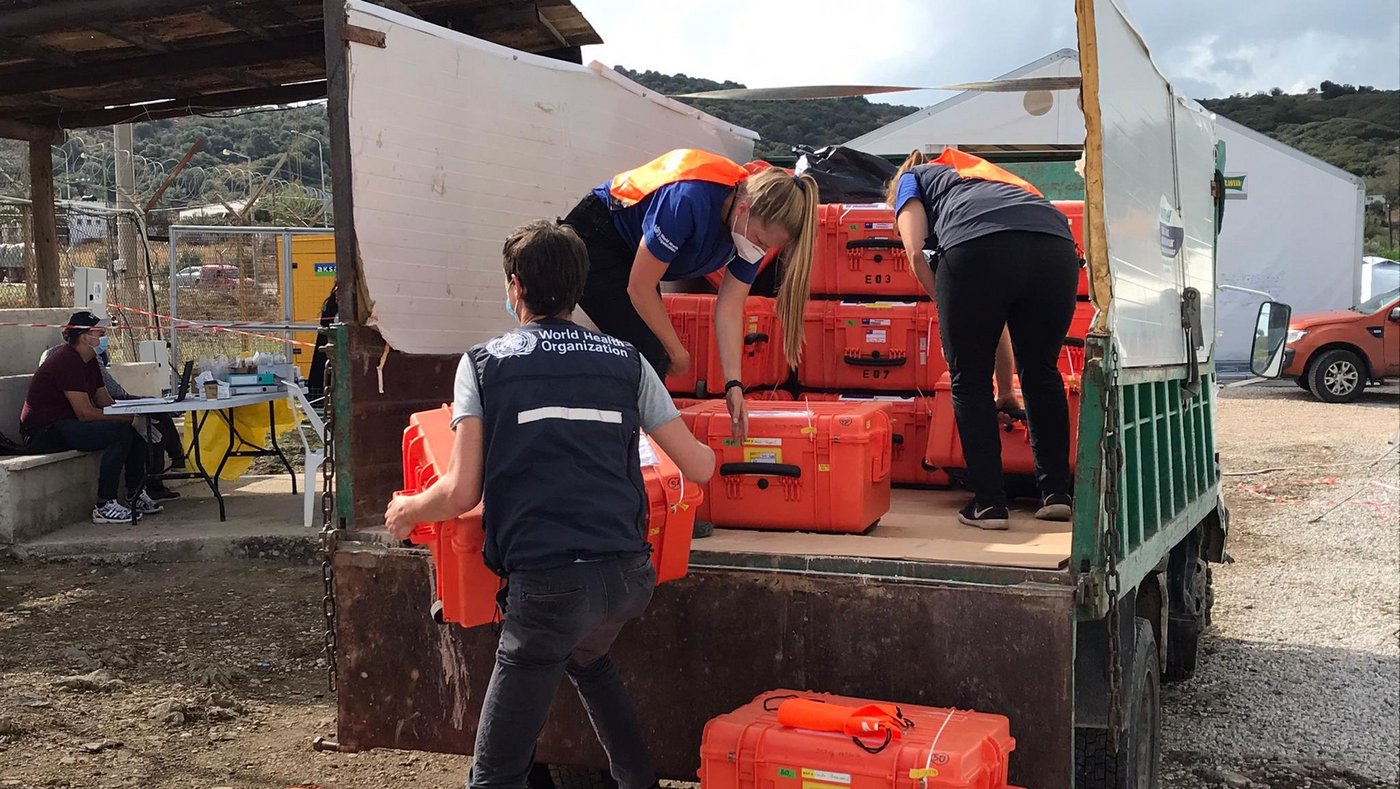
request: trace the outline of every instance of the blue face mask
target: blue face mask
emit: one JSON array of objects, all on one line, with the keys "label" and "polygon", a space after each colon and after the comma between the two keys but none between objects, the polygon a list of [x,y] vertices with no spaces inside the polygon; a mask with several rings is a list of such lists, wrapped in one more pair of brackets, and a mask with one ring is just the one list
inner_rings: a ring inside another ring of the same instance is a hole
[{"label": "blue face mask", "polygon": [[519,320],[518,316],[515,309],[511,303],[508,292],[505,297],[505,309],[508,315],[514,320]]},{"label": "blue face mask", "polygon": [[98,339],[97,349],[99,353],[106,353],[108,350],[109,342],[109,338],[104,335]]}]

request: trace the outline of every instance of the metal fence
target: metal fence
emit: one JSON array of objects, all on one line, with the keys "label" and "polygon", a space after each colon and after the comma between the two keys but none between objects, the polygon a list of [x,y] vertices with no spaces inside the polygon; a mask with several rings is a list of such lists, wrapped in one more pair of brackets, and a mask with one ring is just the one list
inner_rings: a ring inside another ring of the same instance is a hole
[{"label": "metal fence", "polygon": [[281,353],[292,359],[295,332],[317,330],[316,322],[294,322],[293,238],[300,235],[326,235],[334,232],[328,228],[242,227],[172,225],[164,256],[167,275],[157,290],[157,303],[168,306],[172,359],[188,360],[221,355],[230,357],[251,352]]}]

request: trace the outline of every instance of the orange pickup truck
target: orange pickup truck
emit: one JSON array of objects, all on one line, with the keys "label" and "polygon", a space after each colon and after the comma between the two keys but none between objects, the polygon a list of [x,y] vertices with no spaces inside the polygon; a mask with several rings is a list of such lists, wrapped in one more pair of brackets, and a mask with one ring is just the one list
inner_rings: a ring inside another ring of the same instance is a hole
[{"label": "orange pickup truck", "polygon": [[1284,353],[1284,375],[1295,378],[1299,385],[1324,402],[1343,403],[1355,401],[1369,383],[1380,383],[1384,378],[1400,375],[1400,289],[1391,289],[1349,309],[1296,315],[1291,319]]}]

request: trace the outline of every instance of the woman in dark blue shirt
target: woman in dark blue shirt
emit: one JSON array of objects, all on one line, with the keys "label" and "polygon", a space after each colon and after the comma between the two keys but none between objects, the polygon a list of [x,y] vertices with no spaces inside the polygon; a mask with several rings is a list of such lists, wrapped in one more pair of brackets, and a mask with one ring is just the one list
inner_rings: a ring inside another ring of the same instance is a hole
[{"label": "woman in dark blue shirt", "polygon": [[[1067,218],[1027,182],[980,159],[953,150],[930,164],[915,150],[890,182],[888,201],[895,207],[897,228],[920,283],[936,302],[942,346],[951,376],[953,407],[974,498],[958,515],[963,523],[985,529],[1008,529],[1009,515],[1001,467],[998,410],[992,386],[1003,334],[1008,334],[1021,384],[1042,502],[1037,518],[1068,521],[1072,513],[1068,410],[1058,359],[1075,310],[1079,261]],[[1003,352],[1004,374],[999,374],[1001,405],[1009,404],[1010,363]],[[932,265],[923,252],[932,252]]]},{"label": "woman in dark blue shirt", "polygon": [[580,306],[601,331],[633,344],[661,376],[686,372],[692,361],[671,323],[660,295],[660,282],[697,278],[724,269],[715,308],[715,330],[727,402],[736,435],[744,435],[748,426],[741,377],[744,303],[766,254],[783,249],[784,269],[777,310],[784,323],[785,353],[790,366],[795,367],[802,356],[803,316],[809,288],[812,247],[816,234],[817,185],[810,176],[794,176],[774,167],[754,172],[711,153],[682,149],[667,154],[594,189],[564,219],[587,244],[590,266]]}]

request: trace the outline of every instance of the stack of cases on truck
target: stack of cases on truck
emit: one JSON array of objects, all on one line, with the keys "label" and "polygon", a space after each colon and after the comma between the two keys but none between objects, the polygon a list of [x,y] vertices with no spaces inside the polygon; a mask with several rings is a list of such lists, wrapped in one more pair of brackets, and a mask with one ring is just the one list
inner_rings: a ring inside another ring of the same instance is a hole
[{"label": "stack of cases on truck", "polygon": [[813,255],[812,292],[804,322],[806,344],[797,379],[805,391],[801,398],[811,401],[883,402],[889,405],[892,424],[892,484],[906,486],[947,486],[947,475],[924,468],[924,452],[933,416],[934,387],[946,369],[939,343],[937,313],[918,282],[895,229],[893,209],[884,204],[827,204],[819,207],[819,227]]},{"label": "stack of cases on truck", "polygon": [[[690,368],[681,375],[666,377],[665,382],[668,391],[677,396],[699,399],[723,396],[725,379],[720,363],[714,326],[715,295],[665,293],[663,301],[675,331],[691,356]],[[741,359],[741,380],[751,388],[775,387],[783,383],[789,375],[784,358],[782,336],[776,313],[775,299],[752,296],[746,299],[743,330],[743,355]]]},{"label": "stack of cases on truck", "polygon": [[[436,572],[436,593],[442,604],[443,620],[469,627],[491,623],[496,617],[496,594],[502,581],[483,563],[483,532],[480,506],[471,512],[452,521],[418,524],[410,535],[411,542],[429,547]],[[647,535],[659,583],[684,577],[687,573],[691,539],[695,517],[703,500],[702,488],[686,483],[677,466],[644,435],[642,439],[642,474],[648,500]],[[412,414],[403,437],[404,493],[415,493],[426,489],[448,469],[453,445],[450,406],[444,405],[438,409]]]},{"label": "stack of cases on truck", "polygon": [[701,748],[700,789],[1015,789],[1008,784],[1009,759],[1015,745],[1006,716],[948,709],[884,703],[913,724],[885,743],[883,736],[857,740],[836,732],[812,731],[780,725],[776,711],[781,701],[797,697],[853,707],[872,704],[867,700],[777,689],[728,714],[711,719],[704,728]]}]

